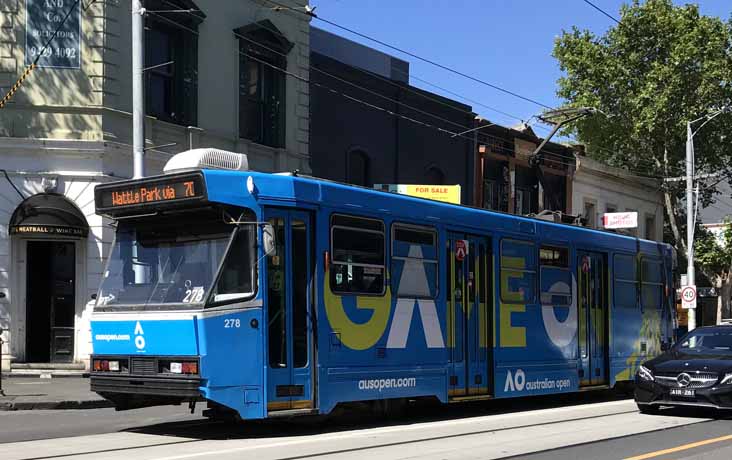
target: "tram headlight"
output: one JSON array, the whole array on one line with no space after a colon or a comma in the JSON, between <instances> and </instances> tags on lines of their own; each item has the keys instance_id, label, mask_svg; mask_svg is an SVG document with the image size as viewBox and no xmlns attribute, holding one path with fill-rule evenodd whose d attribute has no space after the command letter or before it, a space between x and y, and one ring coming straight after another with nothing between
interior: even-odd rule
<instances>
[{"instance_id":1,"label":"tram headlight","mask_svg":"<svg viewBox=\"0 0 732 460\"><path fill-rule=\"evenodd\" d=\"M727 385L732 384L732 373L726 373L720 383L722 385Z\"/></svg>"},{"instance_id":2,"label":"tram headlight","mask_svg":"<svg viewBox=\"0 0 732 460\"><path fill-rule=\"evenodd\" d=\"M654 377L652 373L649 369L642 365L640 365L637 372L637 376L642 380L649 381L651 382L654 381Z\"/></svg>"},{"instance_id":3,"label":"tram headlight","mask_svg":"<svg viewBox=\"0 0 732 460\"><path fill-rule=\"evenodd\" d=\"M198 374L198 362L194 361L160 361L160 372L170 374Z\"/></svg>"},{"instance_id":4,"label":"tram headlight","mask_svg":"<svg viewBox=\"0 0 732 460\"><path fill-rule=\"evenodd\" d=\"M92 364L94 372L120 372L122 366L121 365L119 360L94 359Z\"/></svg>"}]
</instances>

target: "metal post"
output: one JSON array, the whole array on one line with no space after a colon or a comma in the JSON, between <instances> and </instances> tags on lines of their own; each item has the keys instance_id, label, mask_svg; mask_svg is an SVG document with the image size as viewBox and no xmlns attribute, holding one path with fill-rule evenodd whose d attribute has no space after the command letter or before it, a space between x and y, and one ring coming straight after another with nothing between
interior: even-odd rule
<instances>
[{"instance_id":1,"label":"metal post","mask_svg":"<svg viewBox=\"0 0 732 460\"><path fill-rule=\"evenodd\" d=\"M1 328L0 329L0 396L6 396L2 387L2 377L3 379L2 372L2 351L4 343L3 338L2 340L2 335L5 331L5 329Z\"/></svg>"},{"instance_id":2,"label":"metal post","mask_svg":"<svg viewBox=\"0 0 732 460\"><path fill-rule=\"evenodd\" d=\"M693 151L693 136L691 122L687 122L687 129L686 156L686 190L687 214L687 285L691 286L695 285L694 249L693 244L695 224L693 186L694 164ZM688 330L690 331L696 328L696 308L691 308L687 311L688 315Z\"/></svg>"},{"instance_id":3,"label":"metal post","mask_svg":"<svg viewBox=\"0 0 732 460\"><path fill-rule=\"evenodd\" d=\"M142 4L144 0L132 0L132 66L133 108L133 178L140 178L144 176L144 146L145 142L144 127L144 118L145 114L144 99L144 77L143 73L144 51L144 23L143 25L145 11Z\"/></svg>"}]
</instances>

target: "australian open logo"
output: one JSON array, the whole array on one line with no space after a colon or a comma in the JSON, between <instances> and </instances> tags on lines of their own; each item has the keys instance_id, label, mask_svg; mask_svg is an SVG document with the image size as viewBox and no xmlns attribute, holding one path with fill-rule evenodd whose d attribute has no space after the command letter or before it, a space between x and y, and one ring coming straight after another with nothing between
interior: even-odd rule
<instances>
[{"instance_id":1,"label":"australian open logo","mask_svg":"<svg viewBox=\"0 0 732 460\"><path fill-rule=\"evenodd\" d=\"M134 338L135 345L138 351L143 352L145 348L145 344L144 331L139 321L137 321L134 331L135 340Z\"/></svg>"}]
</instances>

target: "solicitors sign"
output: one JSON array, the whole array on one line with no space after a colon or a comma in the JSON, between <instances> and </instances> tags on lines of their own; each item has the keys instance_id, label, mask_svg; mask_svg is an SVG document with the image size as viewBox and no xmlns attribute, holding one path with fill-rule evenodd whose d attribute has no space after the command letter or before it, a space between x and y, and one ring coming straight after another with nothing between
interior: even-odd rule
<instances>
[{"instance_id":1,"label":"solicitors sign","mask_svg":"<svg viewBox=\"0 0 732 460\"><path fill-rule=\"evenodd\" d=\"M25 65L31 65L40 54L41 56L38 62L38 67L80 69L81 0L26 0L26 32ZM44 46L49 40L54 37L45 49Z\"/></svg>"}]
</instances>

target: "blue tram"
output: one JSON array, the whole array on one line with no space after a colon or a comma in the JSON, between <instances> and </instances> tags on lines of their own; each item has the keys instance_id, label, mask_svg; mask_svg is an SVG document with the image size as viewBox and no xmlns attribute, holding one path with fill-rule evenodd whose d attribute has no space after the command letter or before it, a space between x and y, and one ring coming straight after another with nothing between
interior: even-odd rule
<instances>
[{"instance_id":1,"label":"blue tram","mask_svg":"<svg viewBox=\"0 0 732 460\"><path fill-rule=\"evenodd\" d=\"M195 149L171 158L163 175L100 185L96 189L97 212L115 219L116 235L92 316L91 388L123 409L206 400L213 415L230 412L249 420L286 414L329 413L340 403L434 397L444 402L570 392L609 387L632 380L639 363L659 353L671 342L674 322L673 253L671 246L610 233L355 187L293 174L269 174L246 171L244 156L210 149Z\"/></svg>"}]
</instances>

